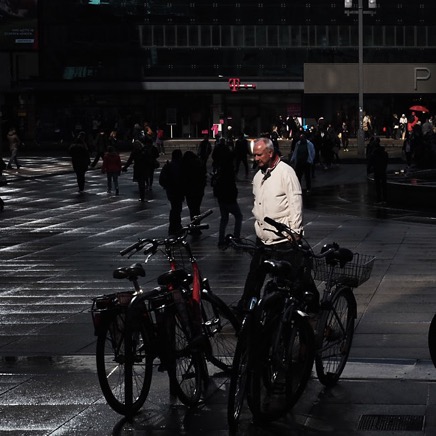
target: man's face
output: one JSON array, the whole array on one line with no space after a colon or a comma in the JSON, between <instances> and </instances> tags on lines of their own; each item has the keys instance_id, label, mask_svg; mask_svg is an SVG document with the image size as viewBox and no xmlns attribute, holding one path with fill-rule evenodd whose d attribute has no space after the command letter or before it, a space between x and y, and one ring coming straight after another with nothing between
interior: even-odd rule
<instances>
[{"instance_id":1,"label":"man's face","mask_svg":"<svg viewBox=\"0 0 436 436\"><path fill-rule=\"evenodd\" d=\"M271 150L262 142L257 142L254 146L253 151L255 162L257 163L258 167L262 169L266 169L269 168L273 158L273 150Z\"/></svg>"}]
</instances>

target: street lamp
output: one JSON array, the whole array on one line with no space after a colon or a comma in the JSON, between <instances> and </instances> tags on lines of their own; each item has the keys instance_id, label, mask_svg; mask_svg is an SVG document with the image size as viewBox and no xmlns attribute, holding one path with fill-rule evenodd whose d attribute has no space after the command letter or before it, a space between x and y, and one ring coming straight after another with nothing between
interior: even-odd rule
<instances>
[{"instance_id":1,"label":"street lamp","mask_svg":"<svg viewBox=\"0 0 436 436\"><path fill-rule=\"evenodd\" d=\"M359 125L357 135L357 139L358 155L363 158L364 154L365 148L364 142L363 121L363 61L363 10L363 0L358 0L358 11L357 9L358 19L358 95L359 117ZM347 14L356 13L356 11L349 11L353 6L352 0L344 0L344 5ZM376 0L368 0L368 9L374 9L377 7ZM373 14L373 11L368 11L367 13Z\"/></svg>"}]
</instances>

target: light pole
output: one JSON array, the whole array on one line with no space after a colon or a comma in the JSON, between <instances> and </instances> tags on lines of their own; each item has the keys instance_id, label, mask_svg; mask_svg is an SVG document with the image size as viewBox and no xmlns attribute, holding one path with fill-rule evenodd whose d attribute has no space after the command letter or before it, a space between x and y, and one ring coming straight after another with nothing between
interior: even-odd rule
<instances>
[{"instance_id":1,"label":"light pole","mask_svg":"<svg viewBox=\"0 0 436 436\"><path fill-rule=\"evenodd\" d=\"M358 11L357 9L358 19L358 101L359 119L358 117L359 124L357 134L357 140L358 156L363 157L365 153L365 149L363 125L363 108L364 78L363 63L364 65L363 52L363 0L358 0ZM346 14L349 15L356 12L350 10L353 6L352 0L345 0L344 3ZM368 9L376 9L376 0L368 0ZM373 14L372 10L367 13Z\"/></svg>"}]
</instances>

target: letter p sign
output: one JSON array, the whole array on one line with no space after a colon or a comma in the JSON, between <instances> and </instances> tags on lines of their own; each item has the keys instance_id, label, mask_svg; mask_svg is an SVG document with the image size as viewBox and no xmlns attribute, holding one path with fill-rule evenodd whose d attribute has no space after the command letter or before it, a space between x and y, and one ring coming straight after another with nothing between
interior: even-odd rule
<instances>
[{"instance_id":1,"label":"letter p sign","mask_svg":"<svg viewBox=\"0 0 436 436\"><path fill-rule=\"evenodd\" d=\"M418 81L425 81L430 79L431 75L431 73L429 69L425 67L415 67L414 70L414 86L415 92L418 88Z\"/></svg>"}]
</instances>

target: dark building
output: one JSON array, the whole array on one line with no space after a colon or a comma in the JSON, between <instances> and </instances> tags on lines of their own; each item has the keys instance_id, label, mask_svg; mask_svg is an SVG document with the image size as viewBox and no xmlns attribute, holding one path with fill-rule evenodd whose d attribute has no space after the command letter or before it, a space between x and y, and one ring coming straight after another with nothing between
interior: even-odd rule
<instances>
[{"instance_id":1,"label":"dark building","mask_svg":"<svg viewBox=\"0 0 436 436\"><path fill-rule=\"evenodd\" d=\"M214 124L253 135L269 130L279 117L297 116L310 123L322 116L337 126L345 119L355 131L358 118L358 77L359 45L357 0L350 9L345 9L343 0L240 1L178 0L2 0L0 6L0 31L10 35L11 24L29 30L29 17L36 26L34 35L26 35L21 43L0 43L0 95L4 124L16 123L29 139L36 135L42 139L67 135L77 126L91 130L93 120L97 119L111 130L116 124L121 133L126 132L137 122L147 121L165 128L166 136L199 137ZM436 109L436 2L432 0L403 1L395 0L378 0L376 9L368 8L368 0L363 0L363 75L364 110L373 115L380 130L391 122L392 113L405 113L412 104L419 103ZM28 11L28 20L5 12Z\"/></svg>"}]
</instances>

